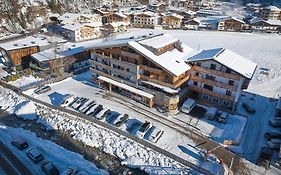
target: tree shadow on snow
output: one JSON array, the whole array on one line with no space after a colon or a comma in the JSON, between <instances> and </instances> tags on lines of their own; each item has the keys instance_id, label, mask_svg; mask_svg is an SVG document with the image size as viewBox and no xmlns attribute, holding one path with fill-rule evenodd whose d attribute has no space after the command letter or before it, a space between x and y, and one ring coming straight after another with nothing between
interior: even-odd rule
<instances>
[{"instance_id":1,"label":"tree shadow on snow","mask_svg":"<svg viewBox=\"0 0 281 175\"><path fill-rule=\"evenodd\" d=\"M54 92L48 95L49 99L50 98L52 105L59 106L61 106L59 105L63 102L64 98L68 96L70 94L66 94L64 95L57 92Z\"/></svg>"}]
</instances>

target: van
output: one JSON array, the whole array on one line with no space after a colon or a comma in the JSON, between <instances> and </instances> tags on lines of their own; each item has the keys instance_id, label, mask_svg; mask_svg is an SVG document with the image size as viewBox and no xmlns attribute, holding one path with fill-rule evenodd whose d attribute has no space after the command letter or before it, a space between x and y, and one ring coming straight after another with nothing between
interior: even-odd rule
<instances>
[{"instance_id":1,"label":"van","mask_svg":"<svg viewBox=\"0 0 281 175\"><path fill-rule=\"evenodd\" d=\"M218 112L218 109L214 107L213 107L209 108L209 110L205 113L207 114L205 114L208 119L213 120L214 120Z\"/></svg>"},{"instance_id":2,"label":"van","mask_svg":"<svg viewBox=\"0 0 281 175\"><path fill-rule=\"evenodd\" d=\"M191 110L195 107L196 103L195 100L189 98L189 99L186 100L182 106L181 111L187 114L189 114Z\"/></svg>"}]
</instances>

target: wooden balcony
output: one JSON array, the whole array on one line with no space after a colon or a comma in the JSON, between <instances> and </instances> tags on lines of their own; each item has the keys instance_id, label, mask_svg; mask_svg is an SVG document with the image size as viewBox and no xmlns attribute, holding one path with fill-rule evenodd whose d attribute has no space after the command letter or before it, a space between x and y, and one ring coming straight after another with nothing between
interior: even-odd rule
<instances>
[{"instance_id":1,"label":"wooden balcony","mask_svg":"<svg viewBox=\"0 0 281 175\"><path fill-rule=\"evenodd\" d=\"M180 86L188 80L190 76L188 75L186 75L186 76L180 79L179 79L174 83L176 88Z\"/></svg>"},{"instance_id":2,"label":"wooden balcony","mask_svg":"<svg viewBox=\"0 0 281 175\"><path fill-rule=\"evenodd\" d=\"M208 89L204 89L194 86L189 86L188 88L193 91L205 94L216 97L222 99L230 101L234 101L235 99L236 98L232 96L222 95L224 94L219 94L212 91L206 90Z\"/></svg>"},{"instance_id":3,"label":"wooden balcony","mask_svg":"<svg viewBox=\"0 0 281 175\"><path fill-rule=\"evenodd\" d=\"M164 73L164 71L159 69L154 68L144 65L140 65L139 69L140 67L140 70L142 70L150 72L155 73L160 75Z\"/></svg>"},{"instance_id":4,"label":"wooden balcony","mask_svg":"<svg viewBox=\"0 0 281 175\"><path fill-rule=\"evenodd\" d=\"M141 56L137 54L128 52L123 50L121 50L121 55L126 57L131 58L138 60L142 57Z\"/></svg>"},{"instance_id":5,"label":"wooden balcony","mask_svg":"<svg viewBox=\"0 0 281 175\"><path fill-rule=\"evenodd\" d=\"M200 82L211 86L218 87L229 90L233 91L237 91L237 87L226 84L225 84L211 80L202 78L198 76L194 75L193 74L191 78L192 80L192 81L196 82Z\"/></svg>"},{"instance_id":6,"label":"wooden balcony","mask_svg":"<svg viewBox=\"0 0 281 175\"><path fill-rule=\"evenodd\" d=\"M192 69L194 71L196 71L209 74L218 76L233 80L239 81L240 80L240 76L232 74L219 71L210 69L209 68L205 68L197 66L193 66Z\"/></svg>"}]
</instances>

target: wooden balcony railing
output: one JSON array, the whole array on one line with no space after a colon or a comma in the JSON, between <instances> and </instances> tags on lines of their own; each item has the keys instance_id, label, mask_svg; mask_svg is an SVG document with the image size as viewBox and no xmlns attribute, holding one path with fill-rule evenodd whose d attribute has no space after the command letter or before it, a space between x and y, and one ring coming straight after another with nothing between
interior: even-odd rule
<instances>
[{"instance_id":1,"label":"wooden balcony railing","mask_svg":"<svg viewBox=\"0 0 281 175\"><path fill-rule=\"evenodd\" d=\"M228 73L215 70L209 69L210 68L205 68L197 66L193 66L192 69L194 71L196 71L209 74L214 75L215 75L226 78L233 80L239 81L240 80L240 76Z\"/></svg>"},{"instance_id":2,"label":"wooden balcony railing","mask_svg":"<svg viewBox=\"0 0 281 175\"><path fill-rule=\"evenodd\" d=\"M125 51L122 50L121 53L122 56L124 56L135 59L139 60L141 57L140 55L133 53L132 53Z\"/></svg>"},{"instance_id":3,"label":"wooden balcony railing","mask_svg":"<svg viewBox=\"0 0 281 175\"><path fill-rule=\"evenodd\" d=\"M140 70L144 70L150 72L155 73L160 75L164 73L164 71L159 69L154 68L144 65L140 65L139 69L140 67Z\"/></svg>"},{"instance_id":4,"label":"wooden balcony railing","mask_svg":"<svg viewBox=\"0 0 281 175\"><path fill-rule=\"evenodd\" d=\"M211 80L202 78L198 76L194 75L192 75L191 79L193 80L191 81L199 82L212 86L218 87L229 90L234 91L238 90L237 89L237 87L226 84L225 84Z\"/></svg>"},{"instance_id":5,"label":"wooden balcony railing","mask_svg":"<svg viewBox=\"0 0 281 175\"><path fill-rule=\"evenodd\" d=\"M235 99L235 97L231 96L229 96L213 92L214 91L208 91L210 90L200 88L195 86L189 86L188 88L193 91L205 94L216 97L222 99L230 101L234 101Z\"/></svg>"}]
</instances>

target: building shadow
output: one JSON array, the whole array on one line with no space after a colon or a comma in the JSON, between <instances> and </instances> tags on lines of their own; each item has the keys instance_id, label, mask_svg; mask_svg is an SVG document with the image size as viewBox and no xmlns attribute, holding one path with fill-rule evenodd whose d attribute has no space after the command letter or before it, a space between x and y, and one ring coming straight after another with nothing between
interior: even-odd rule
<instances>
[{"instance_id":1,"label":"building shadow","mask_svg":"<svg viewBox=\"0 0 281 175\"><path fill-rule=\"evenodd\" d=\"M63 101L65 98L66 97L70 95L71 94L66 94L64 95L57 92L54 92L48 95L49 99L50 97L51 103L51 104L56 106L60 106Z\"/></svg>"}]
</instances>

